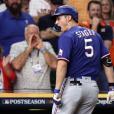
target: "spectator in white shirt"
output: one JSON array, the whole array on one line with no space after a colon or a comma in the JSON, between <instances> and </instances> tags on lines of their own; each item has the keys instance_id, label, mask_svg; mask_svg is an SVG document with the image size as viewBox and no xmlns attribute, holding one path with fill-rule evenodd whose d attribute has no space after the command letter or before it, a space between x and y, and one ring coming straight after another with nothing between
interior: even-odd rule
<instances>
[{"instance_id":1,"label":"spectator in white shirt","mask_svg":"<svg viewBox=\"0 0 114 114\"><path fill-rule=\"evenodd\" d=\"M43 12L44 14L47 13L45 14L49 13L50 9L50 5L49 2L48 2L45 0L30 0L29 9L29 11L30 15L35 19L36 23L40 14L38 14Z\"/></svg>"}]
</instances>

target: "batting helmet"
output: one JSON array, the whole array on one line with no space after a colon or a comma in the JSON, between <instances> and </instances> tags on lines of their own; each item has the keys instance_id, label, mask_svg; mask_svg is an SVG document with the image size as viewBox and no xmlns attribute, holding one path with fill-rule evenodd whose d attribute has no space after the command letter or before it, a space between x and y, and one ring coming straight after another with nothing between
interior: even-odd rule
<instances>
[{"instance_id":1,"label":"batting helmet","mask_svg":"<svg viewBox=\"0 0 114 114\"><path fill-rule=\"evenodd\" d=\"M59 6L55 11L53 15L54 16L67 15L71 15L73 19L77 22L78 22L78 12L76 11L77 10L72 7L67 5L61 5L63 6Z\"/></svg>"}]
</instances>

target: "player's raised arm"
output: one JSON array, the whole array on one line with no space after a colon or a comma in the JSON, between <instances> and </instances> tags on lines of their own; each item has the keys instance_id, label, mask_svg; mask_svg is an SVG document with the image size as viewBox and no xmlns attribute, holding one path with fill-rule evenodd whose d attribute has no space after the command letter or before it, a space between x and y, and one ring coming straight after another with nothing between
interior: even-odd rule
<instances>
[{"instance_id":1,"label":"player's raised arm","mask_svg":"<svg viewBox=\"0 0 114 114\"><path fill-rule=\"evenodd\" d=\"M102 61L103 65L107 79L109 83L109 90L107 98L108 103L110 100L114 100L114 73L112 63L110 56L111 55L108 55L104 57L103 56Z\"/></svg>"}]
</instances>

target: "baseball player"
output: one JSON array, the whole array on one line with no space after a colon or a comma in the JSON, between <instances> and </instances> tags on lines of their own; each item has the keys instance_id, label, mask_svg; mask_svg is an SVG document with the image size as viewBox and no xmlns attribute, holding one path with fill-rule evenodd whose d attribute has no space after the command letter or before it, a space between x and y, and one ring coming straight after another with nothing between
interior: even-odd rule
<instances>
[{"instance_id":1,"label":"baseball player","mask_svg":"<svg viewBox=\"0 0 114 114\"><path fill-rule=\"evenodd\" d=\"M107 99L109 100L113 98L114 96L114 78L112 64L108 50L103 44L103 42L99 34L96 32L92 30L82 27L78 26L78 13L74 8L67 5L63 5L63 6L58 7L55 12L54 15L56 18L56 24L61 27L61 31L63 32L59 39L59 46L58 61L56 75L56 84L55 86L53 100L55 106L55 103L57 107L62 106L59 108L59 112L57 111L56 110L57 114L91 114L96 104L97 103L99 90L96 81L98 74L101 69L101 63L104 67L109 84L109 90ZM67 80L62 97L61 96L61 91L62 84L64 80L67 76ZM54 109L52 109L52 112L54 112Z\"/></svg>"}]
</instances>

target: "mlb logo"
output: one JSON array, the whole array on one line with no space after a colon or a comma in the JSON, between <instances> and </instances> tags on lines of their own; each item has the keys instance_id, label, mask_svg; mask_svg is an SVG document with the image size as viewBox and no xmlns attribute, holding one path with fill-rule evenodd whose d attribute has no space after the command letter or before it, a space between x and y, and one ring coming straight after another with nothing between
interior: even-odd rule
<instances>
[{"instance_id":1,"label":"mlb logo","mask_svg":"<svg viewBox=\"0 0 114 114\"><path fill-rule=\"evenodd\" d=\"M59 49L59 51L58 55L62 56L63 54L63 50L61 49Z\"/></svg>"}]
</instances>

